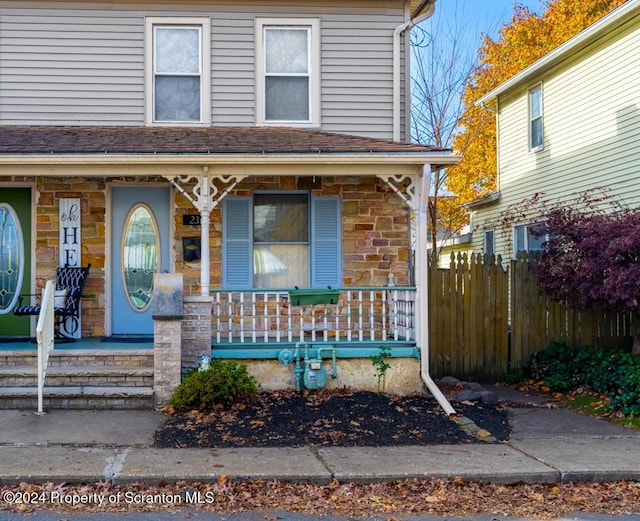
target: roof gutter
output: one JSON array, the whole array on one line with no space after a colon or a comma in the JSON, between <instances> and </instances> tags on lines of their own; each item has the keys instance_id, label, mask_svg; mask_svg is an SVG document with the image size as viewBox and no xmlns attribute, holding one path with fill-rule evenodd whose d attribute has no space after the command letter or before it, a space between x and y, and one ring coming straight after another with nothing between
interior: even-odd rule
<instances>
[{"instance_id":1,"label":"roof gutter","mask_svg":"<svg viewBox=\"0 0 640 521\"><path fill-rule=\"evenodd\" d=\"M220 165L275 165L279 164L358 165L399 164L422 165L426 162L441 165L450 165L458 163L461 158L448 152L433 151L435 152L400 152L285 154L120 154L116 153L106 154L0 154L0 166L11 165L166 165L199 165L203 164Z\"/></svg>"},{"instance_id":2,"label":"roof gutter","mask_svg":"<svg viewBox=\"0 0 640 521\"><path fill-rule=\"evenodd\" d=\"M400 42L402 33L406 31L410 31L413 27L432 16L435 10L435 0L425 0L415 12L417 16L402 24L396 27L393 34L393 141L400 141L400 129L401 123L400 119L401 81L400 74L401 70L400 61L401 55Z\"/></svg>"}]
</instances>

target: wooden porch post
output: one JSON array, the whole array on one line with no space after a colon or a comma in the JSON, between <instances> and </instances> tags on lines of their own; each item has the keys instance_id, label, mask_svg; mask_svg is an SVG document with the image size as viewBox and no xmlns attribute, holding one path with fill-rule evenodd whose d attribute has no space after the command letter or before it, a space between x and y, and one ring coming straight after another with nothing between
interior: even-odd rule
<instances>
[{"instance_id":1,"label":"wooden porch post","mask_svg":"<svg viewBox=\"0 0 640 521\"><path fill-rule=\"evenodd\" d=\"M200 287L200 294L203 296L209 296L210 288L210 246L209 242L210 220L210 211L209 196L203 197L200 203L201 227L201 264ZM203 194L209 194L209 186L208 167L204 165L201 185Z\"/></svg>"}]
</instances>

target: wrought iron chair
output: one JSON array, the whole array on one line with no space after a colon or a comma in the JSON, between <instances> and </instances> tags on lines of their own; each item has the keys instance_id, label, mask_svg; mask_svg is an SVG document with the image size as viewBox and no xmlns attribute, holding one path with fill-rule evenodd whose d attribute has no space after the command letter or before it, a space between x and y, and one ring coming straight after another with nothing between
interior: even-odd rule
<instances>
[{"instance_id":1,"label":"wrought iron chair","mask_svg":"<svg viewBox=\"0 0 640 521\"><path fill-rule=\"evenodd\" d=\"M64 324L68 317L73 317L77 321L80 315L80 303L91 265L89 264L85 267L73 267L69 266L59 267L56 270L56 291L54 299L54 313L56 318L55 335L56 339L73 342L74 338L64 332L65 329ZM18 304L13 311L15 316L34 315L39 315L41 307L39 304L33 305L24 305L22 300L30 295L21 295Z\"/></svg>"}]
</instances>

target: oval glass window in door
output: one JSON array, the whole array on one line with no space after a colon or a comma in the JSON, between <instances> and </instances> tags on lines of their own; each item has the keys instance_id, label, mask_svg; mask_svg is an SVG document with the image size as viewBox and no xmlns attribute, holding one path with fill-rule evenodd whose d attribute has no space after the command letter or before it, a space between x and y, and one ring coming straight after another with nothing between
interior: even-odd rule
<instances>
[{"instance_id":1,"label":"oval glass window in door","mask_svg":"<svg viewBox=\"0 0 640 521\"><path fill-rule=\"evenodd\" d=\"M21 227L16 212L6 203L0 203L0 314L9 312L15 305L18 298L24 273L24 247Z\"/></svg>"},{"instance_id":2,"label":"oval glass window in door","mask_svg":"<svg viewBox=\"0 0 640 521\"><path fill-rule=\"evenodd\" d=\"M154 275L161 264L160 255L160 243L157 223L151 211L146 205L141 204L133 207L126 218L123 232L122 257L122 268L123 284L128 301L134 310L142 312L149 308L152 296Z\"/></svg>"}]
</instances>

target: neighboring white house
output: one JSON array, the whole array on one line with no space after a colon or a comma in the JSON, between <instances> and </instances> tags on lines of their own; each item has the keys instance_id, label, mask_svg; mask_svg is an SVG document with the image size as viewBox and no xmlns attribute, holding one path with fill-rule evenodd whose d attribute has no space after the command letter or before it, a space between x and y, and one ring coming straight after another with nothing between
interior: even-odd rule
<instances>
[{"instance_id":1,"label":"neighboring white house","mask_svg":"<svg viewBox=\"0 0 640 521\"><path fill-rule=\"evenodd\" d=\"M537 195L551 203L575 204L577 195L588 190L606 189L607 195L635 207L640 201L640 0L628 1L478 100L477 104L496 112L498 189L496 193L468 205L471 213L472 239L469 250L500 254L506 259L512 258L518 250L538 250L544 240L532 233L539 216L522 202Z\"/></svg>"}]
</instances>

